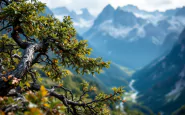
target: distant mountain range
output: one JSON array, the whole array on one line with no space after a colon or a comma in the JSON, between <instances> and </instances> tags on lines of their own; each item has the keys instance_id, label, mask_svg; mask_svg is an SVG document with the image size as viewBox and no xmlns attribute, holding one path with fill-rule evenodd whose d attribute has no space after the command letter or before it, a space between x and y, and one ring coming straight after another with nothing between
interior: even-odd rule
<instances>
[{"instance_id":1,"label":"distant mountain range","mask_svg":"<svg viewBox=\"0 0 185 115\"><path fill-rule=\"evenodd\" d=\"M77 30L79 34L82 34L88 30L92 25L95 17L91 14L90 13L87 8L85 8L81 9L81 13L79 14L78 15L75 11L71 11L69 10L65 7L59 7L52 9L52 10L55 16L56 17L60 19L62 21L64 16L70 16L72 19L74 23L74 25Z\"/></svg>"},{"instance_id":2,"label":"distant mountain range","mask_svg":"<svg viewBox=\"0 0 185 115\"><path fill-rule=\"evenodd\" d=\"M115 9L110 5L107 5L103 10L98 16L94 22L93 26L82 36L88 39L90 44L98 49L100 53L103 57L107 57L115 62L128 67L136 69L144 66L165 52L171 48L177 39L176 39L182 30L185 24L185 18L183 12L185 8L179 8L172 10L168 10L165 12L161 12L157 11L153 12L148 12L140 9L135 6L131 5L126 6ZM172 42L171 42L169 47L164 44L168 44L167 36L172 35L170 34L174 34L173 39L171 37Z\"/></svg>"}]
</instances>

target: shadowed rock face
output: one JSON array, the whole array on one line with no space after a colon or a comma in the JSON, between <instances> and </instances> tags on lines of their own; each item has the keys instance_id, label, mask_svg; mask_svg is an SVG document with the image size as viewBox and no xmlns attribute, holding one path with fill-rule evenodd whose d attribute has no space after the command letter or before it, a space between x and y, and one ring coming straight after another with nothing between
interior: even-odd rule
<instances>
[{"instance_id":1,"label":"shadowed rock face","mask_svg":"<svg viewBox=\"0 0 185 115\"><path fill-rule=\"evenodd\" d=\"M117 27L118 26L120 25L123 26L127 26L132 27L136 25L137 24L139 24L140 25L145 23L146 21L145 20L140 18L136 18L136 17L133 13L125 11L124 11L120 8L118 8L115 12L113 17L113 21Z\"/></svg>"},{"instance_id":2,"label":"shadowed rock face","mask_svg":"<svg viewBox=\"0 0 185 115\"><path fill-rule=\"evenodd\" d=\"M144 68L133 75L133 78L137 79L134 85L134 87L140 92L140 96L137 100L141 101L150 108L156 112L162 111L166 113L166 114L170 114L177 109L182 106L185 102L184 95L185 97L185 44L185 30L184 30L179 37L179 39L170 52L170 53L165 56L156 60Z\"/></svg>"}]
</instances>

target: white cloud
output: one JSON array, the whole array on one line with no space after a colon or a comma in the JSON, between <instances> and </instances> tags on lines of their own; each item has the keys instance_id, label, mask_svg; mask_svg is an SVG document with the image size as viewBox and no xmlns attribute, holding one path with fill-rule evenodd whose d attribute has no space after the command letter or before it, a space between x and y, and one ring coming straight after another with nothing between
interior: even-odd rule
<instances>
[{"instance_id":1,"label":"white cloud","mask_svg":"<svg viewBox=\"0 0 185 115\"><path fill-rule=\"evenodd\" d=\"M48 7L53 8L63 6L69 5L69 4L73 3L73 0L40 0L41 2L46 3Z\"/></svg>"},{"instance_id":2,"label":"white cloud","mask_svg":"<svg viewBox=\"0 0 185 115\"><path fill-rule=\"evenodd\" d=\"M90 28L93 24L94 20L91 20L87 21L81 18L79 21L80 22L76 22L74 21L73 25L80 28ZM55 15L55 17L59 19L61 21L63 21L64 16L68 15L67 14L65 15Z\"/></svg>"},{"instance_id":3,"label":"white cloud","mask_svg":"<svg viewBox=\"0 0 185 115\"><path fill-rule=\"evenodd\" d=\"M74 10L78 11L82 8L88 8L92 14L96 15L108 4L110 4L116 8L119 6L123 6L128 4L132 4L137 6L141 9L147 10L150 11L158 10L163 11L167 9L175 8L177 7L181 7L185 5L185 0L39 0L46 3L51 8L59 7L60 6L64 6L70 9L70 10Z\"/></svg>"},{"instance_id":4,"label":"white cloud","mask_svg":"<svg viewBox=\"0 0 185 115\"><path fill-rule=\"evenodd\" d=\"M132 27L126 26L122 26L120 25L119 27L115 27L113 23L112 24L112 20L110 20L103 22L99 27L98 29L100 29L98 30L104 33L104 35L109 35L116 39L126 39L130 32L135 29L137 30L137 32L135 36L137 36L137 37L131 38L130 37L129 41L132 42L138 39L138 37L139 35L139 37L144 38L145 36L145 30L143 29L144 25L142 26L136 25Z\"/></svg>"},{"instance_id":5,"label":"white cloud","mask_svg":"<svg viewBox=\"0 0 185 115\"><path fill-rule=\"evenodd\" d=\"M75 22L74 25L75 26L82 28L90 28L93 24L93 20L87 21L83 19L80 19L80 22Z\"/></svg>"},{"instance_id":6,"label":"white cloud","mask_svg":"<svg viewBox=\"0 0 185 115\"><path fill-rule=\"evenodd\" d=\"M91 13L95 15L97 15L108 3L108 1L106 0L39 0L45 3L47 3L47 6L51 8L59 7L64 6L68 8L70 10L74 10L78 12L80 11L80 9L84 8L88 8Z\"/></svg>"}]
</instances>

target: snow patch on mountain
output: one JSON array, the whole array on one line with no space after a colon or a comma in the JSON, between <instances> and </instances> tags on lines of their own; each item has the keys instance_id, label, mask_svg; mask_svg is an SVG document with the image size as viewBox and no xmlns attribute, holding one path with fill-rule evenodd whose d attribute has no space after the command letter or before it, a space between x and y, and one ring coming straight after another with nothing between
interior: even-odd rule
<instances>
[{"instance_id":1,"label":"snow patch on mountain","mask_svg":"<svg viewBox=\"0 0 185 115\"><path fill-rule=\"evenodd\" d=\"M174 100L178 99L179 95L180 96L182 91L184 90L185 86L185 80L181 79L176 83L176 84L174 89L167 94L166 95L167 102L176 101Z\"/></svg>"},{"instance_id":2,"label":"snow patch on mountain","mask_svg":"<svg viewBox=\"0 0 185 115\"><path fill-rule=\"evenodd\" d=\"M104 22L98 27L99 31L103 32L104 36L107 35L111 36L116 39L123 39L127 37L131 31L135 29L137 30L137 35L135 36L138 36L142 38L145 37L146 34L145 33L144 26L142 26L136 25L132 27L124 26L118 26L114 27L116 26L114 25L112 20L109 20ZM130 41L134 41L133 39Z\"/></svg>"},{"instance_id":3,"label":"snow patch on mountain","mask_svg":"<svg viewBox=\"0 0 185 115\"><path fill-rule=\"evenodd\" d=\"M183 29L185 24L185 17L173 17L167 21L170 23L171 26L168 28L168 30L173 31L177 31L177 29L180 33Z\"/></svg>"},{"instance_id":4,"label":"snow patch on mountain","mask_svg":"<svg viewBox=\"0 0 185 115\"><path fill-rule=\"evenodd\" d=\"M158 22L165 19L166 17L165 16L161 14L155 15L149 14L135 13L134 14L137 18L141 18L147 20L149 24L150 23L153 23L151 24L157 25Z\"/></svg>"}]
</instances>

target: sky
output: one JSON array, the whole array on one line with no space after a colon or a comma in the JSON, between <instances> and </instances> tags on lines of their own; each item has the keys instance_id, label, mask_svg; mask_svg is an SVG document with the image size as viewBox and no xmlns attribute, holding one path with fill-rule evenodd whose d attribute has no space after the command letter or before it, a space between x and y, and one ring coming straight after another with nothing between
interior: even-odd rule
<instances>
[{"instance_id":1,"label":"sky","mask_svg":"<svg viewBox=\"0 0 185 115\"><path fill-rule=\"evenodd\" d=\"M180 7L185 6L185 0L39 0L41 1L45 3L46 3L49 8L63 7L64 6L66 7L70 10L80 11L80 9L84 8L88 8L90 12L94 15L98 15L107 4L111 4L114 8L117 8L119 6L124 6L130 4L138 6L141 9L149 11L159 10L160 11L165 11L167 9L173 9L177 7Z\"/></svg>"}]
</instances>

